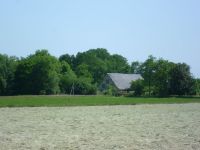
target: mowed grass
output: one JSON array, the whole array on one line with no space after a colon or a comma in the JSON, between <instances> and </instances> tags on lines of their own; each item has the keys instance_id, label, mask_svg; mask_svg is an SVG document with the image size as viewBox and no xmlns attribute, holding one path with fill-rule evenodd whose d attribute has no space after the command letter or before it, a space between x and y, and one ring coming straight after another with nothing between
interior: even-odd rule
<instances>
[{"instance_id":1,"label":"mowed grass","mask_svg":"<svg viewBox=\"0 0 200 150\"><path fill-rule=\"evenodd\" d=\"M192 97L188 98L184 97L180 98L173 97L169 98L138 98L120 97L100 96L1 96L0 99L0 107L38 107L45 106L49 107L70 106L90 106L111 105L125 105L146 104L163 104L168 103L166 104L181 103L199 103L200 101L200 97Z\"/></svg>"}]
</instances>

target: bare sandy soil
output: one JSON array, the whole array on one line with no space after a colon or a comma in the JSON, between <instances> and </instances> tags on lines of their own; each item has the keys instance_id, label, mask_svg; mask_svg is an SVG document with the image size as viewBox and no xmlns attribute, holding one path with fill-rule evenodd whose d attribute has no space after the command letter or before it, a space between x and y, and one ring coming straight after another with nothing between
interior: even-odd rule
<instances>
[{"instance_id":1,"label":"bare sandy soil","mask_svg":"<svg viewBox=\"0 0 200 150\"><path fill-rule=\"evenodd\" d=\"M99 150L110 149L139 150L143 149L162 150L170 150L168 149L181 150L200 149L200 104L159 104L155 105L146 105L124 106L101 106L79 107L66 107L14 108L0 108L0 150L19 149L25 150L30 149L36 150L57 149L79 149L88 150L92 149Z\"/></svg>"}]
</instances>

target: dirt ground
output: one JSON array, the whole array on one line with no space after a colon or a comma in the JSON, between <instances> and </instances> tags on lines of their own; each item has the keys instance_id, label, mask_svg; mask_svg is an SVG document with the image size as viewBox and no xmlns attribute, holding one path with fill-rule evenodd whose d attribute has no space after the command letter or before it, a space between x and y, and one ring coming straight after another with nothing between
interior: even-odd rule
<instances>
[{"instance_id":1,"label":"dirt ground","mask_svg":"<svg viewBox=\"0 0 200 150\"><path fill-rule=\"evenodd\" d=\"M181 150L200 149L200 104L156 104L154 105L144 105L122 106L100 106L78 107L55 107L9 108L0 108L0 150L18 149L21 150L33 149L32 150L60 149L91 150L89 149L100 150L108 149L117 150L121 149L126 150L139 150L144 149L151 150L167 150L171 149L176 150Z\"/></svg>"}]
</instances>

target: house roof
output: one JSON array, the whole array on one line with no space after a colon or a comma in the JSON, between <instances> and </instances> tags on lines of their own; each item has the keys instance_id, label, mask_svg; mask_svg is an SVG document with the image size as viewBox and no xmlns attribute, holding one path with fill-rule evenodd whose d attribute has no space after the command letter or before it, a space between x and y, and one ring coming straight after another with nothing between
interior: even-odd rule
<instances>
[{"instance_id":1,"label":"house roof","mask_svg":"<svg viewBox=\"0 0 200 150\"><path fill-rule=\"evenodd\" d=\"M141 75L139 74L130 74L114 73L108 73L108 75L111 79L115 85L119 90L125 90L130 88L131 84L131 82L139 79L143 79Z\"/></svg>"}]
</instances>

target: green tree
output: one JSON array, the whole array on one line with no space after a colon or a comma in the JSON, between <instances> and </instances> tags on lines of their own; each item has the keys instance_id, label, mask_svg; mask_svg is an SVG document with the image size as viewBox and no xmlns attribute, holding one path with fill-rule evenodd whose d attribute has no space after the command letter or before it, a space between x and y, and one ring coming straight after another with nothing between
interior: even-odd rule
<instances>
[{"instance_id":1,"label":"green tree","mask_svg":"<svg viewBox=\"0 0 200 150\"><path fill-rule=\"evenodd\" d=\"M141 70L141 65L143 64L139 63L141 62L135 61L131 63L131 70L130 68L131 72L131 73L138 74L142 73L141 72L140 68Z\"/></svg>"},{"instance_id":2,"label":"green tree","mask_svg":"<svg viewBox=\"0 0 200 150\"><path fill-rule=\"evenodd\" d=\"M74 92L75 94L86 95L96 94L97 88L96 90L96 86L92 84L88 81L83 78L78 78L75 83L74 88Z\"/></svg>"},{"instance_id":3,"label":"green tree","mask_svg":"<svg viewBox=\"0 0 200 150\"><path fill-rule=\"evenodd\" d=\"M88 66L88 70L91 74L93 79L93 83L98 83L98 84L102 81L104 77L107 72L107 59L109 55L109 53L104 49L92 49L82 53L78 53L76 56L75 62L75 66L77 67L82 64L84 64Z\"/></svg>"},{"instance_id":4,"label":"green tree","mask_svg":"<svg viewBox=\"0 0 200 150\"><path fill-rule=\"evenodd\" d=\"M144 80L138 79L140 80L133 81L131 84L131 90L134 91L134 96L141 96L143 94L145 85L144 84Z\"/></svg>"},{"instance_id":5,"label":"green tree","mask_svg":"<svg viewBox=\"0 0 200 150\"><path fill-rule=\"evenodd\" d=\"M64 54L63 56L62 54L59 58L60 63L61 62L64 61L68 63L73 70L74 68L74 63L75 59L74 55Z\"/></svg>"},{"instance_id":6,"label":"green tree","mask_svg":"<svg viewBox=\"0 0 200 150\"><path fill-rule=\"evenodd\" d=\"M191 94L192 89L194 85L193 78L190 72L190 68L187 64L183 63L177 63L179 64L175 64L172 69L171 69L169 73L170 77L169 82L170 90L170 94L175 95L186 95Z\"/></svg>"},{"instance_id":7,"label":"green tree","mask_svg":"<svg viewBox=\"0 0 200 150\"><path fill-rule=\"evenodd\" d=\"M110 63L110 68L108 68L110 72L125 73L129 73L130 71L130 67L127 61L127 59L120 55L116 54L115 54L111 56Z\"/></svg>"},{"instance_id":8,"label":"green tree","mask_svg":"<svg viewBox=\"0 0 200 150\"><path fill-rule=\"evenodd\" d=\"M148 86L148 90L149 96L153 93L152 88L152 86L154 82L155 64L156 66L156 58L151 55L150 55L146 61L140 66L141 74L144 79L145 85Z\"/></svg>"},{"instance_id":9,"label":"green tree","mask_svg":"<svg viewBox=\"0 0 200 150\"><path fill-rule=\"evenodd\" d=\"M59 80L60 64L56 57L50 55L47 50L39 50L34 53L36 54L31 55L26 58L22 59L17 67L15 74L15 83L16 94L55 94L59 93Z\"/></svg>"},{"instance_id":10,"label":"green tree","mask_svg":"<svg viewBox=\"0 0 200 150\"><path fill-rule=\"evenodd\" d=\"M174 63L168 62L169 61L162 59L157 60L155 62L154 79L154 83L153 83L155 87L155 91L154 93L159 96L164 97L169 95L169 72L174 65Z\"/></svg>"},{"instance_id":11,"label":"green tree","mask_svg":"<svg viewBox=\"0 0 200 150\"><path fill-rule=\"evenodd\" d=\"M9 95L13 94L14 90L13 92L14 81L12 80L14 80L14 76L18 62L18 59L15 57L9 57L6 55L4 55L0 54L0 95Z\"/></svg>"},{"instance_id":12,"label":"green tree","mask_svg":"<svg viewBox=\"0 0 200 150\"><path fill-rule=\"evenodd\" d=\"M85 78L91 82L93 81L92 75L91 74L88 69L88 65L84 64L81 64L77 66L76 71L76 75L79 77Z\"/></svg>"},{"instance_id":13,"label":"green tree","mask_svg":"<svg viewBox=\"0 0 200 150\"><path fill-rule=\"evenodd\" d=\"M76 56L74 63L76 68L76 72L78 73L77 68L79 65L84 64L88 66L88 70L92 76L93 80L93 83L97 84L97 85L101 83L106 74L106 73L111 72L127 73L130 72L130 67L127 61L123 56L115 54L114 55L110 55L106 49L98 48L96 49L91 49L85 52L79 53Z\"/></svg>"},{"instance_id":14,"label":"green tree","mask_svg":"<svg viewBox=\"0 0 200 150\"><path fill-rule=\"evenodd\" d=\"M96 85L93 83L92 85L93 80L92 76L88 69L88 65L87 65L83 63L83 64L78 65L76 69L76 73L78 78L76 81L74 89L75 89L75 94L82 94L86 95L91 94L96 94Z\"/></svg>"},{"instance_id":15,"label":"green tree","mask_svg":"<svg viewBox=\"0 0 200 150\"><path fill-rule=\"evenodd\" d=\"M195 91L196 95L200 95L200 79L195 79Z\"/></svg>"},{"instance_id":16,"label":"green tree","mask_svg":"<svg viewBox=\"0 0 200 150\"><path fill-rule=\"evenodd\" d=\"M73 86L77 79L76 75L73 71L68 63L64 61L61 61L61 68L60 81L59 86L60 84L61 93L68 94L70 94L71 90L72 90Z\"/></svg>"}]
</instances>

